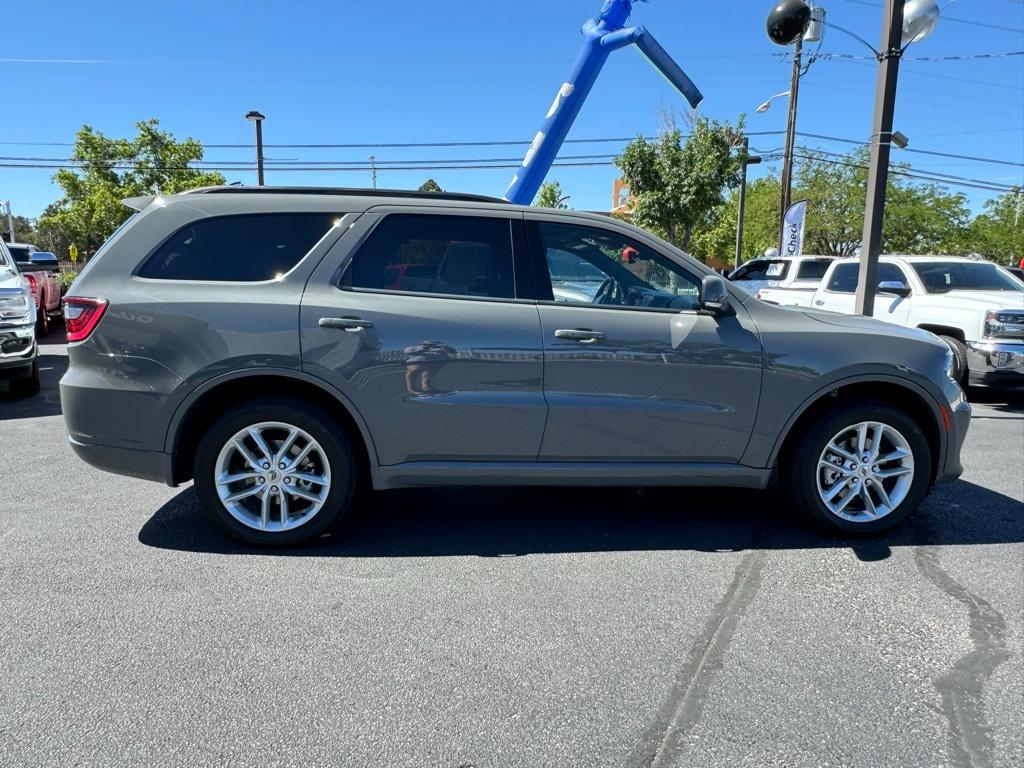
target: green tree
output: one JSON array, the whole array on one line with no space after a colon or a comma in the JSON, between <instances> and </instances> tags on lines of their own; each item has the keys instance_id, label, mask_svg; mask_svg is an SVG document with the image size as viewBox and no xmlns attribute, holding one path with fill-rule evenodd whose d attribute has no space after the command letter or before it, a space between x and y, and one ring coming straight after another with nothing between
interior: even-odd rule
<instances>
[{"instance_id":1,"label":"green tree","mask_svg":"<svg viewBox=\"0 0 1024 768\"><path fill-rule=\"evenodd\" d=\"M439 193L444 191L434 179L430 178L419 187L417 191L422 192L430 192Z\"/></svg>"},{"instance_id":2,"label":"green tree","mask_svg":"<svg viewBox=\"0 0 1024 768\"><path fill-rule=\"evenodd\" d=\"M636 224L652 231L683 249L688 249L696 232L711 225L717 211L724 203L724 192L738 185L741 165L745 158L735 151L742 135L744 121L742 117L735 126L695 114L689 119L690 135L685 137L672 118L668 118L658 138L653 142L639 137L628 145L616 162L634 197L633 219Z\"/></svg>"},{"instance_id":3,"label":"green tree","mask_svg":"<svg viewBox=\"0 0 1024 768\"><path fill-rule=\"evenodd\" d=\"M178 143L170 133L159 130L157 119L136 123L137 135L132 139L110 138L86 125L77 132L73 156L79 166L74 170L62 169L54 176L65 196L46 211L36 225L42 236L52 242L75 243L80 250L95 250L132 212L121 203L123 198L163 193L171 194L197 187L221 184L225 181L221 174L191 167L191 163L203 159L203 148L199 142L190 138Z\"/></svg>"},{"instance_id":4,"label":"green tree","mask_svg":"<svg viewBox=\"0 0 1024 768\"><path fill-rule=\"evenodd\" d=\"M5 213L0 210L0 228L4 233L4 239L11 242L26 243L37 245L35 229L33 222L25 216L16 214L12 215L14 233L8 233L8 220Z\"/></svg>"},{"instance_id":5,"label":"green tree","mask_svg":"<svg viewBox=\"0 0 1024 768\"><path fill-rule=\"evenodd\" d=\"M1024 189L1017 188L985 203L984 213L978 215L966 230L966 234L963 239L965 252L975 252L1006 265L1016 265L1024 256Z\"/></svg>"},{"instance_id":6,"label":"green tree","mask_svg":"<svg viewBox=\"0 0 1024 768\"><path fill-rule=\"evenodd\" d=\"M748 182L745 205L743 249L740 258L740 263L762 255L768 247L778 247L781 186L777 176L767 176ZM735 257L735 244L738 215L739 189L731 191L724 205L720 206L709 220L706 227L701 227L691 240L691 254L705 261L717 258L731 265Z\"/></svg>"},{"instance_id":7,"label":"green tree","mask_svg":"<svg viewBox=\"0 0 1024 768\"><path fill-rule=\"evenodd\" d=\"M540 207L562 209L566 209L569 207L561 200L566 197L559 182L555 181L542 184L533 206Z\"/></svg>"}]
</instances>

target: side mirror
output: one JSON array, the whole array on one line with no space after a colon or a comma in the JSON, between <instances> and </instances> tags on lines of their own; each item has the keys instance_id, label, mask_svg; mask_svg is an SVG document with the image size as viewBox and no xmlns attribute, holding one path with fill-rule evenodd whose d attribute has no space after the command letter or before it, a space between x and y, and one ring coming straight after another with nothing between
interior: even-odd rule
<instances>
[{"instance_id":1,"label":"side mirror","mask_svg":"<svg viewBox=\"0 0 1024 768\"><path fill-rule=\"evenodd\" d=\"M910 288L901 281L883 281L877 284L877 292L880 293L896 295L901 297L905 297L911 294Z\"/></svg>"},{"instance_id":2,"label":"side mirror","mask_svg":"<svg viewBox=\"0 0 1024 768\"><path fill-rule=\"evenodd\" d=\"M718 316L731 314L732 308L729 299L729 293L724 279L717 275L705 275L702 280L700 295L700 309L707 314Z\"/></svg>"}]
</instances>

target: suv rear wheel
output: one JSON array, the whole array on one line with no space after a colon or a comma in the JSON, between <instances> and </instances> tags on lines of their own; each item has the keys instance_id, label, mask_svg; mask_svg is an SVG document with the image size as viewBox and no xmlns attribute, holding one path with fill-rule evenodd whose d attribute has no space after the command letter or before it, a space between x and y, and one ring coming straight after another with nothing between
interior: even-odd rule
<instances>
[{"instance_id":1,"label":"suv rear wheel","mask_svg":"<svg viewBox=\"0 0 1024 768\"><path fill-rule=\"evenodd\" d=\"M910 516L926 496L930 483L932 458L928 443L921 429L904 414L887 404L865 402L830 411L819 417L801 437L799 443L783 471L784 482L789 495L799 509L824 525L848 533L875 533L890 529Z\"/></svg>"},{"instance_id":2,"label":"suv rear wheel","mask_svg":"<svg viewBox=\"0 0 1024 768\"><path fill-rule=\"evenodd\" d=\"M348 510L355 491L357 472L353 449L342 431L334 427L329 415L305 402L282 399L265 399L239 405L217 420L201 440L195 458L196 489L205 513L214 524L229 535L246 543L271 546L288 546L320 536Z\"/></svg>"}]
</instances>

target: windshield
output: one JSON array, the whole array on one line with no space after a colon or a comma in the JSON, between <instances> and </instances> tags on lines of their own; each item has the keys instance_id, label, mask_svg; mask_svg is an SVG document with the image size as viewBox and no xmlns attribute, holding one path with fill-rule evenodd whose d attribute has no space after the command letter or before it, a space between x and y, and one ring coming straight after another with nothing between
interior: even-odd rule
<instances>
[{"instance_id":1,"label":"windshield","mask_svg":"<svg viewBox=\"0 0 1024 768\"><path fill-rule=\"evenodd\" d=\"M976 291L1010 291L1019 292L1024 291L1024 287L1010 276L992 264L984 262L971 263L961 262L924 262L912 264L929 294L944 293L955 290Z\"/></svg>"},{"instance_id":2,"label":"windshield","mask_svg":"<svg viewBox=\"0 0 1024 768\"><path fill-rule=\"evenodd\" d=\"M19 245L8 245L8 248L15 262L22 263L27 263L31 261L31 251L27 246Z\"/></svg>"}]
</instances>

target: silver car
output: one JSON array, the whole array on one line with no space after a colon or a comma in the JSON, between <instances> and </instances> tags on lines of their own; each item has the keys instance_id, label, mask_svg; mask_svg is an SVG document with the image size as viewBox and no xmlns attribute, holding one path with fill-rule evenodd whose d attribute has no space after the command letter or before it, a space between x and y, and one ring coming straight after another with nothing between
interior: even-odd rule
<instances>
[{"instance_id":1,"label":"silver car","mask_svg":"<svg viewBox=\"0 0 1024 768\"><path fill-rule=\"evenodd\" d=\"M769 306L724 283L714 272L662 240L605 216L520 207L472 195L321 189L217 187L179 195L127 201L138 211L93 258L65 298L70 366L60 385L71 446L84 460L102 469L177 485L192 480L209 520L232 536L257 545L289 545L321 535L349 513L357 489L452 485L656 485L766 488L776 476L792 506L832 529L855 533L881 532L910 516L934 484L956 478L971 409L952 378L950 350L933 335L868 319Z\"/></svg>"}]
</instances>

